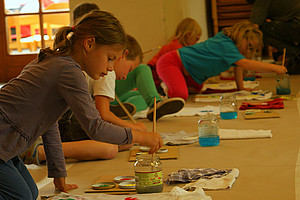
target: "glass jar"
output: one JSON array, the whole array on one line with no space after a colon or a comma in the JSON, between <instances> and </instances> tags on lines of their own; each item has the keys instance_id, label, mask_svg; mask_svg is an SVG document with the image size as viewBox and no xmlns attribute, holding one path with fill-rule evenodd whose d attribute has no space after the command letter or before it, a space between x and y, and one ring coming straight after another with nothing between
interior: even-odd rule
<instances>
[{"instance_id":1,"label":"glass jar","mask_svg":"<svg viewBox=\"0 0 300 200\"><path fill-rule=\"evenodd\" d=\"M199 142L200 146L206 147L211 146L215 146L219 145L220 141L218 130L219 130L219 122L216 115L210 114L209 113L206 115L201 116L198 122L198 126Z\"/></svg>"},{"instance_id":2,"label":"glass jar","mask_svg":"<svg viewBox=\"0 0 300 200\"><path fill-rule=\"evenodd\" d=\"M136 182L136 192L139 193L157 193L162 192L163 188L163 180L162 165L159 159L159 155L157 154L141 154L136 157L136 161L134 165L135 174Z\"/></svg>"},{"instance_id":3,"label":"glass jar","mask_svg":"<svg viewBox=\"0 0 300 200\"><path fill-rule=\"evenodd\" d=\"M276 89L276 93L279 95L289 95L291 93L291 89L290 78L288 74L280 74L282 75L278 75L276 81L277 79Z\"/></svg>"},{"instance_id":4,"label":"glass jar","mask_svg":"<svg viewBox=\"0 0 300 200\"><path fill-rule=\"evenodd\" d=\"M223 119L236 119L237 117L237 105L236 98L235 94L223 93L220 98L220 117Z\"/></svg>"}]
</instances>

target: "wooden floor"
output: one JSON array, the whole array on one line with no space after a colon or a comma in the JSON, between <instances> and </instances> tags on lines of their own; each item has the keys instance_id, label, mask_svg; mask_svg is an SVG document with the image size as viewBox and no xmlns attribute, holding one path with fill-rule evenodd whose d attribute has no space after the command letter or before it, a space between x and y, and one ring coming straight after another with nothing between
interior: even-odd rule
<instances>
[{"instance_id":1,"label":"wooden floor","mask_svg":"<svg viewBox=\"0 0 300 200\"><path fill-rule=\"evenodd\" d=\"M298 169L300 162L298 159L299 154L300 136L300 128L299 113L297 105L297 99L284 102L285 108L279 111L281 118L268 119L245 120L240 111L237 119L231 120L220 120L220 128L245 129L257 129L272 130L273 137L266 139L222 140L219 146L206 148L200 147L198 143L189 145L179 146L179 158L175 160L162 160L164 179L169 173L177 171L181 168L207 168L211 167L221 169L237 168L241 171L239 177L236 181L231 189L216 191L204 191L215 200L292 200L299 199L300 184L299 180L300 174ZM80 162L69 160L67 164L68 172L67 183L77 183L79 188L69 192L72 194L82 194L101 176L134 175L133 162L128 162L129 150L118 154L116 158L111 160ZM187 132L197 132L197 125L198 117L164 117L157 122L157 128L158 132L173 132L183 130ZM40 189L40 195L46 195L58 193L55 189L51 179L46 179L46 166L34 168L29 165L32 174ZM275 93L276 77L272 76L257 79L260 83L259 89L269 90ZM297 95L300 88L300 75L291 75L292 91L292 95ZM190 99L186 103L186 107L199 107L207 105L217 105L217 103L192 103ZM139 119L138 122L144 122L150 131L152 128L152 123L146 119ZM164 187L164 192L168 192L174 185Z\"/></svg>"}]
</instances>

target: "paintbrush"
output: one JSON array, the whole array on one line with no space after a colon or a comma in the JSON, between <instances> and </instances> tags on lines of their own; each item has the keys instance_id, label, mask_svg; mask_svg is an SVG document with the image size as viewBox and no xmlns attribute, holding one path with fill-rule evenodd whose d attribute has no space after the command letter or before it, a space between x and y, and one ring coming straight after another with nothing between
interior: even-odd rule
<instances>
[{"instance_id":1,"label":"paintbrush","mask_svg":"<svg viewBox=\"0 0 300 200\"><path fill-rule=\"evenodd\" d=\"M156 132L156 97L154 97L154 101L153 110L154 108L153 113L153 132Z\"/></svg>"},{"instance_id":2,"label":"paintbrush","mask_svg":"<svg viewBox=\"0 0 300 200\"><path fill-rule=\"evenodd\" d=\"M286 49L286 48L284 48L283 51L283 57L282 61L282 65L283 67L285 63Z\"/></svg>"},{"instance_id":3,"label":"paintbrush","mask_svg":"<svg viewBox=\"0 0 300 200\"><path fill-rule=\"evenodd\" d=\"M144 55L151 52L161 48L161 46L159 46L148 50L144 52L143 51L143 55Z\"/></svg>"},{"instance_id":4,"label":"paintbrush","mask_svg":"<svg viewBox=\"0 0 300 200\"><path fill-rule=\"evenodd\" d=\"M154 109L153 112L153 132L156 132L156 97L154 97L154 101L153 108ZM152 161L155 154L154 152L152 155ZM151 167L153 172L153 165Z\"/></svg>"},{"instance_id":5,"label":"paintbrush","mask_svg":"<svg viewBox=\"0 0 300 200\"><path fill-rule=\"evenodd\" d=\"M117 101L120 105L127 115L131 120L133 123L137 123L136 122L131 115L127 109L117 96L117 94L115 97Z\"/></svg>"}]
</instances>

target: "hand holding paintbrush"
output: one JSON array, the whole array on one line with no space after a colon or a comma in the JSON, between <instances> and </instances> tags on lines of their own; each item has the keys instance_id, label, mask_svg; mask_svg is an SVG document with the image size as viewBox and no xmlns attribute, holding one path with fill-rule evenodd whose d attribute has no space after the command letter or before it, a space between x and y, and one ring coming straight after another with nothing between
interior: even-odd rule
<instances>
[{"instance_id":1,"label":"hand holding paintbrush","mask_svg":"<svg viewBox=\"0 0 300 200\"><path fill-rule=\"evenodd\" d=\"M133 139L133 143L138 143L142 146L150 147L149 154L152 154L158 151L163 145L163 141L159 134L156 131L156 98L154 98L154 104L153 123L153 132L147 133L140 132L135 130L132 130Z\"/></svg>"}]
</instances>

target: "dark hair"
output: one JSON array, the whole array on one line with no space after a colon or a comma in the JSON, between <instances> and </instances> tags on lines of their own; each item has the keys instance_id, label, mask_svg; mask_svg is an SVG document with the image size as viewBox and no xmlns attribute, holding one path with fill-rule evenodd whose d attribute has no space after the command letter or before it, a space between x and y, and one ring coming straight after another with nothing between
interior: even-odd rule
<instances>
[{"instance_id":1,"label":"dark hair","mask_svg":"<svg viewBox=\"0 0 300 200\"><path fill-rule=\"evenodd\" d=\"M55 32L55 39L53 45L53 51L49 48L41 49L38 57L39 61L47 54L58 55L63 56L70 55L73 44L77 41L82 40L88 37L94 37L96 44L101 45L108 45L119 44L125 48L127 42L126 35L122 26L118 20L110 13L105 11L92 11L79 20L76 25L72 27L68 26L62 27Z\"/></svg>"},{"instance_id":2,"label":"dark hair","mask_svg":"<svg viewBox=\"0 0 300 200\"><path fill-rule=\"evenodd\" d=\"M129 52L129 53L126 57L127 60L135 60L138 56L139 58L140 63L142 63L143 59L143 55L142 50L139 44L135 38L127 34L126 36L127 38L127 44L126 48Z\"/></svg>"},{"instance_id":3,"label":"dark hair","mask_svg":"<svg viewBox=\"0 0 300 200\"><path fill-rule=\"evenodd\" d=\"M73 23L76 23L77 20L84 15L94 10L100 10L100 9L97 4L93 3L83 3L81 4L80 4L74 8L73 13Z\"/></svg>"}]
</instances>

